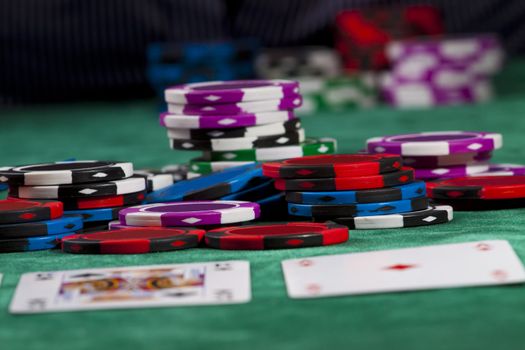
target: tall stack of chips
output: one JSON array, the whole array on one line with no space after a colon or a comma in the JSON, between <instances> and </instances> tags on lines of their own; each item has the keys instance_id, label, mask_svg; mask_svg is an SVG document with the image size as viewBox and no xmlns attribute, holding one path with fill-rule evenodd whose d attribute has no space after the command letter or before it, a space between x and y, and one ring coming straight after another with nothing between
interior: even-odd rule
<instances>
[{"instance_id":1,"label":"tall stack of chips","mask_svg":"<svg viewBox=\"0 0 525 350\"><path fill-rule=\"evenodd\" d=\"M0 252L18 252L51 249L55 248L59 243L62 238L72 235L83 228L83 221L81 216L77 215L64 215L63 204L57 201L48 201L42 202L26 200L9 199L7 200L0 200Z\"/></svg>"},{"instance_id":2,"label":"tall stack of chips","mask_svg":"<svg viewBox=\"0 0 525 350\"><path fill-rule=\"evenodd\" d=\"M146 181L147 176L139 175L133 175L133 164L129 162L95 161L65 161L53 163L36 164L13 167L4 167L0 169L0 176L6 179L9 186L8 198L25 199L39 202L52 200L60 202L65 214L70 215L80 215L84 230L94 229L106 226L107 222L115 219L121 209L130 205L139 204L145 199L148 181L152 187L160 184L151 177Z\"/></svg>"},{"instance_id":3,"label":"tall stack of chips","mask_svg":"<svg viewBox=\"0 0 525 350\"><path fill-rule=\"evenodd\" d=\"M274 178L276 188L285 191L289 214L298 217L307 217L323 221L329 220L355 229L394 228L437 224L452 221L452 208L448 206L430 206L425 191L425 183L421 181L414 181L414 172L412 168L402 166L401 156L386 154L367 155L363 154L343 154L341 155L315 156L290 159L280 162L271 162L263 164L263 175Z\"/></svg>"},{"instance_id":4,"label":"tall stack of chips","mask_svg":"<svg viewBox=\"0 0 525 350\"><path fill-rule=\"evenodd\" d=\"M244 81L212 82L189 84L171 87L165 90L165 98L168 105L168 112L160 114L160 124L166 127L171 148L181 150L198 150L203 151L202 157L191 160L189 178L248 163L281 159L305 155L324 154L335 153L336 141L328 138L306 138L299 119L294 115L294 110L302 104L302 97L299 91L299 85L296 81L284 80L248 80Z\"/></svg>"},{"instance_id":5,"label":"tall stack of chips","mask_svg":"<svg viewBox=\"0 0 525 350\"><path fill-rule=\"evenodd\" d=\"M416 179L431 180L442 178L452 178L470 176L491 171L489 162L493 151L502 147L502 135L496 133L457 131L441 131L439 132L428 132L413 134L403 134L370 138L366 141L368 153L387 153L400 155L403 159L403 163L414 168ZM492 171L502 170L503 165L494 164Z\"/></svg>"},{"instance_id":6,"label":"tall stack of chips","mask_svg":"<svg viewBox=\"0 0 525 350\"><path fill-rule=\"evenodd\" d=\"M387 102L394 106L401 107L427 107L443 105L483 102L489 100L492 96L492 88L491 77L500 70L503 59L503 50L497 36L490 34L480 34L471 36L457 37L426 37L392 42L388 46L386 52L392 64L392 70L383 77L381 84L384 96Z\"/></svg>"},{"instance_id":7,"label":"tall stack of chips","mask_svg":"<svg viewBox=\"0 0 525 350\"><path fill-rule=\"evenodd\" d=\"M332 48L313 46L305 46L301 47L275 48L263 50L256 58L256 70L259 77L265 79L281 78L299 80L304 103L297 110L297 114L308 115L320 111L337 111L352 108L365 108L375 105L377 98L377 91L375 74L369 73L359 73L355 72L348 76L344 76L340 54Z\"/></svg>"}]
</instances>

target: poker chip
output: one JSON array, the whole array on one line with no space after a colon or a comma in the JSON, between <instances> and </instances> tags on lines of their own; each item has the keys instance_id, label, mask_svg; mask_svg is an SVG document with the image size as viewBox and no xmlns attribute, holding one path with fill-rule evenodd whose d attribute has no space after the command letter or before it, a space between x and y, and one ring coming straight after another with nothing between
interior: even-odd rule
<instances>
[{"instance_id":1,"label":"poker chip","mask_svg":"<svg viewBox=\"0 0 525 350\"><path fill-rule=\"evenodd\" d=\"M14 167L0 167L0 179L3 177L7 179L10 184L27 185L57 185L87 183L118 180L130 177L133 173L133 167L132 163L101 161L65 161L61 162L26 165Z\"/></svg>"},{"instance_id":2,"label":"poker chip","mask_svg":"<svg viewBox=\"0 0 525 350\"><path fill-rule=\"evenodd\" d=\"M86 198L75 198L61 199L63 206L66 211L74 210L78 210L102 208L106 208L126 206L135 205L142 203L146 197L146 192L144 191L129 194L112 196L105 196Z\"/></svg>"},{"instance_id":3,"label":"poker chip","mask_svg":"<svg viewBox=\"0 0 525 350\"><path fill-rule=\"evenodd\" d=\"M170 174L173 178L173 182L177 182L186 179L186 175L188 171L188 165L186 164L169 164L164 166L160 169L161 173Z\"/></svg>"},{"instance_id":4,"label":"poker chip","mask_svg":"<svg viewBox=\"0 0 525 350\"><path fill-rule=\"evenodd\" d=\"M466 177L441 180L427 183L427 193L428 197L435 199L506 199L525 198L525 176L479 176L475 177Z\"/></svg>"},{"instance_id":5,"label":"poker chip","mask_svg":"<svg viewBox=\"0 0 525 350\"><path fill-rule=\"evenodd\" d=\"M299 179L275 179L275 187L280 190L287 191L328 191L351 190L370 189L395 186L412 182L414 179L414 169L403 166L400 171L377 175L353 177L325 178Z\"/></svg>"},{"instance_id":6,"label":"poker chip","mask_svg":"<svg viewBox=\"0 0 525 350\"><path fill-rule=\"evenodd\" d=\"M445 131L441 132L427 132L415 134L407 134L372 138L367 140L367 148L369 153L388 153L399 154L405 156L440 156L458 153L485 152L494 150L502 147L502 135L495 133L477 132L455 131Z\"/></svg>"},{"instance_id":7,"label":"poker chip","mask_svg":"<svg viewBox=\"0 0 525 350\"><path fill-rule=\"evenodd\" d=\"M402 160L398 155L378 154L373 155L361 154L342 154L338 155L330 155L310 156L290 159L279 162L271 162L263 164L263 175L276 178L321 178L344 177L374 175L396 171L400 169L402 165Z\"/></svg>"},{"instance_id":8,"label":"poker chip","mask_svg":"<svg viewBox=\"0 0 525 350\"><path fill-rule=\"evenodd\" d=\"M269 161L313 155L332 154L336 152L337 143L335 139L331 138L307 138L304 142L298 145L265 148L249 149L233 151L214 151L204 152L203 158L210 161Z\"/></svg>"},{"instance_id":9,"label":"poker chip","mask_svg":"<svg viewBox=\"0 0 525 350\"><path fill-rule=\"evenodd\" d=\"M277 123L283 123L290 120L297 119L292 111L270 111L272 112L249 113L230 115L208 115L204 116L188 115L184 115L165 113L160 113L160 125L169 128L196 129L218 129L246 127Z\"/></svg>"},{"instance_id":10,"label":"poker chip","mask_svg":"<svg viewBox=\"0 0 525 350\"><path fill-rule=\"evenodd\" d=\"M20 238L0 239L0 253L2 253L32 251L52 249L56 248L59 246L61 239L75 234L75 232L68 232L62 234L32 237Z\"/></svg>"},{"instance_id":11,"label":"poker chip","mask_svg":"<svg viewBox=\"0 0 525 350\"><path fill-rule=\"evenodd\" d=\"M143 177L146 181L146 187L148 192L156 191L169 186L174 183L174 175L167 173L163 173L157 170L135 170L133 175Z\"/></svg>"},{"instance_id":12,"label":"poker chip","mask_svg":"<svg viewBox=\"0 0 525 350\"><path fill-rule=\"evenodd\" d=\"M63 214L63 206L61 202L55 201L46 201L42 202L12 199L11 199L9 200L0 200L0 224L12 224L30 222L54 219L61 217Z\"/></svg>"},{"instance_id":13,"label":"poker chip","mask_svg":"<svg viewBox=\"0 0 525 350\"><path fill-rule=\"evenodd\" d=\"M200 175L204 174L208 174L219 171L243 165L256 163L252 161L207 161L202 158L196 158L189 161L189 165L191 172Z\"/></svg>"},{"instance_id":14,"label":"poker chip","mask_svg":"<svg viewBox=\"0 0 525 350\"><path fill-rule=\"evenodd\" d=\"M469 176L525 176L525 165L513 164L490 164L488 170L480 173L470 174Z\"/></svg>"},{"instance_id":15,"label":"poker chip","mask_svg":"<svg viewBox=\"0 0 525 350\"><path fill-rule=\"evenodd\" d=\"M77 215L66 215L62 217L55 219L42 221L0 225L0 246L3 239L12 238L20 238L38 236L53 235L76 231L82 229L83 227L82 217Z\"/></svg>"},{"instance_id":16,"label":"poker chip","mask_svg":"<svg viewBox=\"0 0 525 350\"><path fill-rule=\"evenodd\" d=\"M192 115L199 115L203 116L210 115L231 115L247 113L255 113L275 111L284 111L299 108L303 102L302 95L296 94L280 99L275 99L246 102L203 105L177 104L168 103L168 112L173 114Z\"/></svg>"},{"instance_id":17,"label":"poker chip","mask_svg":"<svg viewBox=\"0 0 525 350\"><path fill-rule=\"evenodd\" d=\"M482 162L490 160L492 156L492 152L471 152L469 153L460 153L442 156L423 156L411 157L403 156L403 164L406 166L410 166L416 168L433 168L464 165L469 164Z\"/></svg>"},{"instance_id":18,"label":"poker chip","mask_svg":"<svg viewBox=\"0 0 525 350\"><path fill-rule=\"evenodd\" d=\"M401 228L423 226L446 223L452 221L453 217L453 208L445 205L437 205L435 206L430 206L424 210L416 211L405 213L386 215L369 216L349 217L331 218L331 220L339 224L347 226L350 229L378 229Z\"/></svg>"},{"instance_id":19,"label":"poker chip","mask_svg":"<svg viewBox=\"0 0 525 350\"><path fill-rule=\"evenodd\" d=\"M238 80L236 81L221 81L197 83L188 84L171 87L165 90L165 99L167 103L188 104L212 104L233 103L274 99L280 99L292 95L297 95L299 92L299 85L297 82L288 80Z\"/></svg>"},{"instance_id":20,"label":"poker chip","mask_svg":"<svg viewBox=\"0 0 525 350\"><path fill-rule=\"evenodd\" d=\"M223 196L240 191L246 187L254 179L262 176L262 170L260 165L256 164L246 164L189 180L181 181L161 190L150 193L147 197L147 203L167 202L189 200L204 200L217 199Z\"/></svg>"},{"instance_id":21,"label":"poker chip","mask_svg":"<svg viewBox=\"0 0 525 350\"><path fill-rule=\"evenodd\" d=\"M13 197L31 199L52 199L92 197L120 195L139 192L146 190L146 182L143 176L136 176L124 179L112 181L92 183L82 184L78 184L38 186L18 186L20 187L11 186L9 190L9 196Z\"/></svg>"},{"instance_id":22,"label":"poker chip","mask_svg":"<svg viewBox=\"0 0 525 350\"><path fill-rule=\"evenodd\" d=\"M448 178L452 178L468 176L474 176L479 173L482 173L489 170L489 164L464 164L466 165L452 166L448 167L430 168L427 169L423 168L415 168L415 177L418 179L425 179Z\"/></svg>"},{"instance_id":23,"label":"poker chip","mask_svg":"<svg viewBox=\"0 0 525 350\"><path fill-rule=\"evenodd\" d=\"M116 207L112 208L87 209L83 210L75 210L65 211L64 213L68 215L77 215L81 216L84 223L97 222L104 221L108 221L117 219L119 211L127 207Z\"/></svg>"},{"instance_id":24,"label":"poker chip","mask_svg":"<svg viewBox=\"0 0 525 350\"><path fill-rule=\"evenodd\" d=\"M428 200L425 196L421 198L417 198L404 200L384 202L375 203L357 204L350 205L346 204L342 205L317 205L288 203L288 213L295 216L303 216L320 218L321 217L341 217L368 216L382 215L408 212L426 209L429 204Z\"/></svg>"},{"instance_id":25,"label":"poker chip","mask_svg":"<svg viewBox=\"0 0 525 350\"><path fill-rule=\"evenodd\" d=\"M206 245L213 248L229 250L257 250L290 248L311 247L331 245L343 243L347 241L349 237L348 228L331 222L321 223L297 222L274 224L259 224L236 227L226 227L213 230L206 232L204 239Z\"/></svg>"},{"instance_id":26,"label":"poker chip","mask_svg":"<svg viewBox=\"0 0 525 350\"><path fill-rule=\"evenodd\" d=\"M180 140L170 139L170 145L172 149L191 150L203 150L207 151L211 150L218 151L227 151L240 150L254 148L259 148L278 147L288 145L296 145L305 141L305 132L303 128L295 131L291 131L285 134L281 135L254 137L226 138L222 139L200 140Z\"/></svg>"},{"instance_id":27,"label":"poker chip","mask_svg":"<svg viewBox=\"0 0 525 350\"><path fill-rule=\"evenodd\" d=\"M260 209L258 204L249 202L239 201L188 201L184 202L158 203L126 208L119 212L119 219L122 224L133 226L161 226L165 227L174 226L193 226L225 224L249 221L257 218L260 214Z\"/></svg>"},{"instance_id":28,"label":"poker chip","mask_svg":"<svg viewBox=\"0 0 525 350\"><path fill-rule=\"evenodd\" d=\"M289 218L287 211L287 204L285 198L285 193L281 192L276 193L267 197L255 200L256 203L260 205L261 214L258 220L265 220L274 222L277 220L284 220Z\"/></svg>"},{"instance_id":29,"label":"poker chip","mask_svg":"<svg viewBox=\"0 0 525 350\"><path fill-rule=\"evenodd\" d=\"M453 207L455 211L490 211L497 210L520 209L525 208L525 198L519 198L515 199L449 199L445 200L439 199L435 201L441 205L447 205Z\"/></svg>"},{"instance_id":30,"label":"poker chip","mask_svg":"<svg viewBox=\"0 0 525 350\"><path fill-rule=\"evenodd\" d=\"M119 220L115 220L108 223L107 226L109 230L115 230L127 228L135 228L137 227L125 225L121 224Z\"/></svg>"},{"instance_id":31,"label":"poker chip","mask_svg":"<svg viewBox=\"0 0 525 350\"><path fill-rule=\"evenodd\" d=\"M399 186L382 188L369 190L353 191L312 192L286 192L286 202L304 204L345 204L372 203L394 201L413 199L421 197L426 195L426 189L425 182L421 181L414 182Z\"/></svg>"},{"instance_id":32,"label":"poker chip","mask_svg":"<svg viewBox=\"0 0 525 350\"><path fill-rule=\"evenodd\" d=\"M270 195L278 193L274 186L274 181L263 177L251 182L251 186L241 191L224 196L219 199L224 200L234 200L256 202L259 200L266 198Z\"/></svg>"},{"instance_id":33,"label":"poker chip","mask_svg":"<svg viewBox=\"0 0 525 350\"><path fill-rule=\"evenodd\" d=\"M169 251L179 250L197 247L204 235L205 231L193 228L168 228L148 227L146 228L126 228L113 231L105 231L74 235L62 239L61 248L63 252L81 254L134 254Z\"/></svg>"},{"instance_id":34,"label":"poker chip","mask_svg":"<svg viewBox=\"0 0 525 350\"><path fill-rule=\"evenodd\" d=\"M272 136L285 134L292 131L295 131L301 128L301 124L300 119L296 118L283 122L275 123L255 126L226 129L178 129L168 128L168 138L173 139L181 139L202 140L219 139L245 137L251 137Z\"/></svg>"}]
</instances>

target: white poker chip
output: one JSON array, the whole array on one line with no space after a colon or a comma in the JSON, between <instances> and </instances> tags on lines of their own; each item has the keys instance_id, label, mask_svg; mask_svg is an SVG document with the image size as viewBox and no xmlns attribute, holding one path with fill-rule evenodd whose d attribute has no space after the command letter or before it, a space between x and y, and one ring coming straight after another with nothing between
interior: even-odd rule
<instances>
[{"instance_id":1,"label":"white poker chip","mask_svg":"<svg viewBox=\"0 0 525 350\"><path fill-rule=\"evenodd\" d=\"M169 186L174 183L174 178L172 174L163 173L159 171L145 170L135 170L134 175L141 176L145 178L147 183L147 191L150 192L159 190Z\"/></svg>"}]
</instances>

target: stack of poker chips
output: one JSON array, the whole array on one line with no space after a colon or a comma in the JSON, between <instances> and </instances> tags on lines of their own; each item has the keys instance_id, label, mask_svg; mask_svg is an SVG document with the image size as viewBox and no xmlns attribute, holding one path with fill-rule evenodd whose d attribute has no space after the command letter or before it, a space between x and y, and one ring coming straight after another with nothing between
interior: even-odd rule
<instances>
[{"instance_id":1,"label":"stack of poker chips","mask_svg":"<svg viewBox=\"0 0 525 350\"><path fill-rule=\"evenodd\" d=\"M336 47L343 58L344 68L348 71L375 71L388 68L389 63L385 53L385 47L393 40L425 35L439 35L445 32L440 12L434 7L426 5L409 5L411 6L385 7L373 7L362 9L345 10L338 14L336 18L337 35L336 40Z\"/></svg>"},{"instance_id":2,"label":"stack of poker chips","mask_svg":"<svg viewBox=\"0 0 525 350\"><path fill-rule=\"evenodd\" d=\"M9 252L19 252L50 249L56 248L62 238L72 235L83 229L83 221L81 216L77 215L64 215L63 204L57 201L50 201L42 202L26 200L9 199L7 200L0 200L0 252L4 253Z\"/></svg>"},{"instance_id":3,"label":"stack of poker chips","mask_svg":"<svg viewBox=\"0 0 525 350\"><path fill-rule=\"evenodd\" d=\"M448 206L430 206L426 194L424 181L414 181L414 172L412 168L402 166L401 156L386 154L343 154L339 155L316 156L296 158L278 162L263 163L263 174L274 179L276 188L285 191L289 214L301 218L313 218L316 222L329 220L356 229L393 228L430 225L452 221L452 208Z\"/></svg>"},{"instance_id":4,"label":"stack of poker chips","mask_svg":"<svg viewBox=\"0 0 525 350\"><path fill-rule=\"evenodd\" d=\"M385 74L380 84L385 99L389 104L399 107L427 107L482 102L490 100L493 95L491 77L500 70L504 56L502 47L497 37L491 34L478 34L469 36L457 37L426 37L392 42L387 48L386 52L392 64L391 72Z\"/></svg>"},{"instance_id":5,"label":"stack of poker chips","mask_svg":"<svg viewBox=\"0 0 525 350\"><path fill-rule=\"evenodd\" d=\"M432 180L444 178L452 178L481 175L487 175L491 173L495 175L504 171L518 174L524 170L519 166L496 164L490 165L488 162L492 156L493 151L502 147L502 135L496 133L461 131L440 131L438 132L428 132L385 136L371 138L366 141L368 153L387 153L399 155L403 158L403 164L414 168L416 179L427 180Z\"/></svg>"},{"instance_id":6,"label":"stack of poker chips","mask_svg":"<svg viewBox=\"0 0 525 350\"><path fill-rule=\"evenodd\" d=\"M236 166L259 161L268 161L313 154L331 154L335 152L336 142L329 138L306 138L304 129L293 111L303 103L298 82L287 80L243 80L239 81L195 83L170 87L165 90L165 99L168 105L168 112L160 115L160 124L166 127L171 149L203 152L202 157L194 159L190 162L189 178Z\"/></svg>"},{"instance_id":7,"label":"stack of poker chips","mask_svg":"<svg viewBox=\"0 0 525 350\"><path fill-rule=\"evenodd\" d=\"M172 43L168 42L162 43L154 43L149 46L147 54L148 62L147 75L150 83L161 97L165 88L172 85L190 82L197 82L219 80L250 79L254 77L254 61L260 45L256 39L250 38L210 42L204 42Z\"/></svg>"},{"instance_id":8,"label":"stack of poker chips","mask_svg":"<svg viewBox=\"0 0 525 350\"><path fill-rule=\"evenodd\" d=\"M147 193L148 184L153 187L163 186L167 184L156 181L154 175L134 175L132 163L126 162L98 161L66 161L53 163L36 164L13 167L4 167L0 169L0 176L6 179L9 186L8 198L13 198L37 201L45 201L52 200L61 202L66 215L80 215L84 223L84 230L97 229L103 227L110 221L116 218L119 211L125 207L142 203Z\"/></svg>"}]
</instances>

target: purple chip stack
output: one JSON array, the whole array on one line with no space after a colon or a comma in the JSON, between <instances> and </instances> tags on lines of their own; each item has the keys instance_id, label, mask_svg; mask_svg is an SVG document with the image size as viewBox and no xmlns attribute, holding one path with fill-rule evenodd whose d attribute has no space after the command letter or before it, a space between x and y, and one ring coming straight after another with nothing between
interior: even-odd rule
<instances>
[{"instance_id":1,"label":"purple chip stack","mask_svg":"<svg viewBox=\"0 0 525 350\"><path fill-rule=\"evenodd\" d=\"M491 34L476 34L476 35L456 37L433 37L413 39L393 42L387 48L387 55L392 64L392 69L382 77L381 86L384 98L389 104L399 107L429 107L441 105L447 105L482 102L490 100L493 95L491 77L501 69L504 55L501 45L497 37Z\"/></svg>"}]
</instances>

